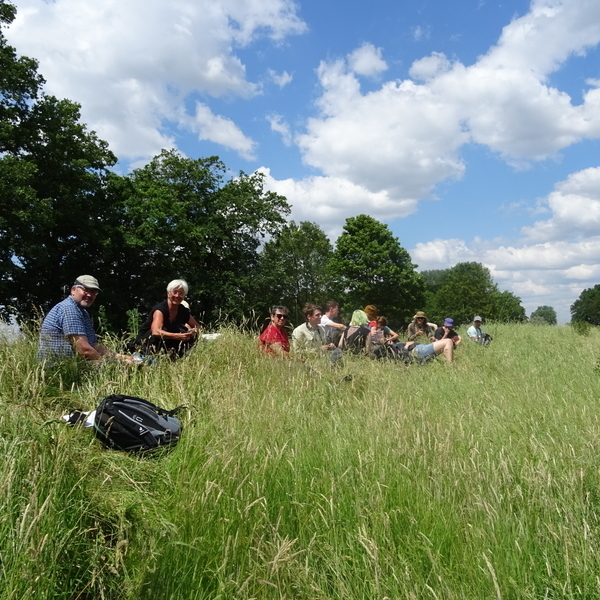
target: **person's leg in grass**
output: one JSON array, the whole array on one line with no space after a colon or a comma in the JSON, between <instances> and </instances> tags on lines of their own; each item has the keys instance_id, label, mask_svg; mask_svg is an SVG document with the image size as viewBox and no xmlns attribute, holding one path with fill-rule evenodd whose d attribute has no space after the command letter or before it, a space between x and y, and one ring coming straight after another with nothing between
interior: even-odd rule
<instances>
[{"instance_id":1,"label":"person's leg in grass","mask_svg":"<svg viewBox=\"0 0 600 600\"><path fill-rule=\"evenodd\" d=\"M444 354L446 361L450 363L453 362L453 358L454 342L450 339L444 339L434 342L433 341L433 345L436 355Z\"/></svg>"}]
</instances>

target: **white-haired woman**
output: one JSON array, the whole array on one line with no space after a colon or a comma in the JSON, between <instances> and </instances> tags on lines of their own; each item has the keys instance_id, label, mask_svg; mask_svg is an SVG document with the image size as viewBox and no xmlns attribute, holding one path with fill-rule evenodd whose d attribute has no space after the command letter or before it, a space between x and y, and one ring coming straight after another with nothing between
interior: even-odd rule
<instances>
[{"instance_id":1,"label":"white-haired woman","mask_svg":"<svg viewBox=\"0 0 600 600\"><path fill-rule=\"evenodd\" d=\"M189 289L186 281L182 279L176 279L167 284L167 299L154 306L141 328L137 339L146 353L154 353L164 350L181 356L195 343L200 324L192 317L189 309L184 302L185 297Z\"/></svg>"}]
</instances>

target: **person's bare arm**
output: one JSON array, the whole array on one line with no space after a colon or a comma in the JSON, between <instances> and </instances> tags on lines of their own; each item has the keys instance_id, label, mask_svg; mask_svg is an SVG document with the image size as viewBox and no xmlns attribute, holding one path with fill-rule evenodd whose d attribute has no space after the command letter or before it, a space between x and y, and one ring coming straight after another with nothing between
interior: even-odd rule
<instances>
[{"instance_id":1,"label":"person's bare arm","mask_svg":"<svg viewBox=\"0 0 600 600\"><path fill-rule=\"evenodd\" d=\"M74 349L77 354L83 357L87 360L99 360L108 353L107 349L101 346L91 344L86 335L70 335L68 338L73 346Z\"/></svg>"},{"instance_id":2,"label":"person's bare arm","mask_svg":"<svg viewBox=\"0 0 600 600\"><path fill-rule=\"evenodd\" d=\"M192 315L188 321L187 325L193 329L197 331L198 331L202 328L201 326Z\"/></svg>"},{"instance_id":3,"label":"person's bare arm","mask_svg":"<svg viewBox=\"0 0 600 600\"><path fill-rule=\"evenodd\" d=\"M386 343L394 343L399 337L399 335L395 332L393 330L389 329L390 338L389 336L386 340Z\"/></svg>"},{"instance_id":4,"label":"person's bare arm","mask_svg":"<svg viewBox=\"0 0 600 600\"><path fill-rule=\"evenodd\" d=\"M100 360L108 356L121 360L127 363L133 363L134 361L133 357L126 355L116 353L98 344L91 344L86 335L72 335L68 337L74 348L76 353L89 361L93 361Z\"/></svg>"},{"instance_id":5,"label":"person's bare arm","mask_svg":"<svg viewBox=\"0 0 600 600\"><path fill-rule=\"evenodd\" d=\"M189 330L183 333L174 333L163 330L164 320L164 316L160 310L156 310L153 315L153 318L151 326L151 335L178 340L186 340L195 334L195 330Z\"/></svg>"},{"instance_id":6,"label":"person's bare arm","mask_svg":"<svg viewBox=\"0 0 600 600\"><path fill-rule=\"evenodd\" d=\"M276 342L274 343L269 343L269 346L276 356L287 359L290 359L291 357L288 352L285 351L283 346L281 342Z\"/></svg>"}]
</instances>

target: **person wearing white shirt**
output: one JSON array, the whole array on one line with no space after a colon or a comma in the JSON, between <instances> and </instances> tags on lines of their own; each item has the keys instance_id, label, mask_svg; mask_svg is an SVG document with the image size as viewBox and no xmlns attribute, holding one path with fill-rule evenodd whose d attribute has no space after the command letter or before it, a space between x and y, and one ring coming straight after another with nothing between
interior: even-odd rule
<instances>
[{"instance_id":1,"label":"person wearing white shirt","mask_svg":"<svg viewBox=\"0 0 600 600\"><path fill-rule=\"evenodd\" d=\"M491 339L492 338L481 329L482 319L480 316L475 316L472 326L467 329L467 334L471 340L482 345L488 345Z\"/></svg>"}]
</instances>

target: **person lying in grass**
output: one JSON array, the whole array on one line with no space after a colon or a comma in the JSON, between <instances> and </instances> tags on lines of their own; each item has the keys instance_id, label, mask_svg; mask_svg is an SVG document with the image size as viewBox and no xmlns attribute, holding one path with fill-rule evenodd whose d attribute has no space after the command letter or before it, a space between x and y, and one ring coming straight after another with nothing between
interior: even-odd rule
<instances>
[{"instance_id":1,"label":"person lying in grass","mask_svg":"<svg viewBox=\"0 0 600 600\"><path fill-rule=\"evenodd\" d=\"M449 363L453 362L454 343L451 339L448 338L436 341L429 344L420 344L412 342L407 342L404 347L407 350L412 352L420 358L425 359L439 355L443 353L446 360Z\"/></svg>"}]
</instances>

